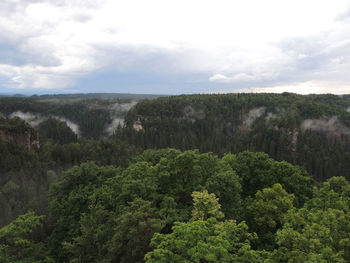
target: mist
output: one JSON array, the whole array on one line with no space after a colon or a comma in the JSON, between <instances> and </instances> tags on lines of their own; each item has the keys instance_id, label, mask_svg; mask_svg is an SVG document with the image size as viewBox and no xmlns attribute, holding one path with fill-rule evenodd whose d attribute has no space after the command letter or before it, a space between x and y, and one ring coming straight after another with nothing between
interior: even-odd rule
<instances>
[{"instance_id":1,"label":"mist","mask_svg":"<svg viewBox=\"0 0 350 263\"><path fill-rule=\"evenodd\" d=\"M65 118L56 116L49 116L51 117L61 121L65 122L66 124L78 137L79 138L81 134L80 133L79 125Z\"/></svg>"},{"instance_id":2,"label":"mist","mask_svg":"<svg viewBox=\"0 0 350 263\"><path fill-rule=\"evenodd\" d=\"M192 106L186 106L183 110L183 117L184 119L188 119L194 122L197 120L201 120L205 118L205 114L203 110L199 109L199 110L194 109Z\"/></svg>"},{"instance_id":3,"label":"mist","mask_svg":"<svg viewBox=\"0 0 350 263\"><path fill-rule=\"evenodd\" d=\"M112 135L119 125L122 126L124 125L124 119L120 118L114 118L111 124L106 128L106 133L107 131L108 135Z\"/></svg>"},{"instance_id":4,"label":"mist","mask_svg":"<svg viewBox=\"0 0 350 263\"><path fill-rule=\"evenodd\" d=\"M108 109L115 112L127 112L129 110L139 102L135 101L132 101L129 103L116 103L109 106Z\"/></svg>"},{"instance_id":5,"label":"mist","mask_svg":"<svg viewBox=\"0 0 350 263\"><path fill-rule=\"evenodd\" d=\"M268 112L265 118L266 122L267 125L272 119L273 119L277 117L277 115L271 112Z\"/></svg>"},{"instance_id":6,"label":"mist","mask_svg":"<svg viewBox=\"0 0 350 263\"><path fill-rule=\"evenodd\" d=\"M112 122L107 126L105 130L108 135L112 135L119 125L122 126L124 125L124 120L123 116L134 106L139 102L136 101L132 101L128 103L116 103L111 105L107 108L110 112L111 114Z\"/></svg>"},{"instance_id":7,"label":"mist","mask_svg":"<svg viewBox=\"0 0 350 263\"><path fill-rule=\"evenodd\" d=\"M16 117L18 117L23 120L30 124L33 128L34 127L38 126L43 120L47 119L38 114L34 114L30 113L29 112L25 113L21 111L17 111L12 113L8 116L11 118Z\"/></svg>"},{"instance_id":8,"label":"mist","mask_svg":"<svg viewBox=\"0 0 350 263\"><path fill-rule=\"evenodd\" d=\"M308 119L303 121L301 125L301 129L304 130L309 130L321 132L324 132L331 135L335 135L339 134L344 135L349 135L350 133L350 129L342 123L339 121L337 116L332 116L331 118L327 119L324 118L320 119Z\"/></svg>"},{"instance_id":9,"label":"mist","mask_svg":"<svg viewBox=\"0 0 350 263\"><path fill-rule=\"evenodd\" d=\"M247 115L244 116L243 125L245 128L250 129L255 120L262 116L265 113L266 109L265 107L261 107L259 108L255 108L250 110Z\"/></svg>"},{"instance_id":10,"label":"mist","mask_svg":"<svg viewBox=\"0 0 350 263\"><path fill-rule=\"evenodd\" d=\"M51 117L52 118L65 122L68 127L80 138L80 134L79 125L63 117L61 117L53 115L47 116L43 116L39 114L36 114L28 112L25 113L21 111L17 111L12 113L8 116L11 118L16 117L18 117L23 120L30 124L32 127L36 127L42 122L46 120Z\"/></svg>"}]
</instances>

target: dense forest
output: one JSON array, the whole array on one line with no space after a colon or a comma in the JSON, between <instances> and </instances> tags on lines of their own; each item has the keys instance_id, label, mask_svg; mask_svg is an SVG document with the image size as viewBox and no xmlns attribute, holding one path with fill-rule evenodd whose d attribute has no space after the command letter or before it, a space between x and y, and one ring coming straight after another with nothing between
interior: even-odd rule
<instances>
[{"instance_id":1,"label":"dense forest","mask_svg":"<svg viewBox=\"0 0 350 263\"><path fill-rule=\"evenodd\" d=\"M97 97L61 96L36 96L28 98L0 98L0 262L255 262L350 262L350 117L350 96L318 95L303 96L284 92L284 94L244 94L194 95L153 98L114 97L101 94Z\"/></svg>"},{"instance_id":2,"label":"dense forest","mask_svg":"<svg viewBox=\"0 0 350 263\"><path fill-rule=\"evenodd\" d=\"M292 163L304 166L318 181L322 181L330 177L340 175L350 179L350 96L322 95L313 95L305 96L289 93L281 94L232 94L190 95L146 100L139 103L128 112L125 119L126 127L118 131L118 136L129 142L145 149L171 147L184 150L193 149L198 149L202 152L213 152L221 156L227 152L236 153L246 150L264 152L278 160L285 160Z\"/></svg>"},{"instance_id":3,"label":"dense forest","mask_svg":"<svg viewBox=\"0 0 350 263\"><path fill-rule=\"evenodd\" d=\"M25 120L30 124L35 127L50 118L56 120L65 122L77 136L90 139L98 139L110 135L117 126L122 123L123 118L126 113L132 106L136 104L136 100L128 99L124 100L118 99L78 99L74 97L45 97L40 97L18 98L14 97L4 98L0 98L0 113L8 117L18 117Z\"/></svg>"}]
</instances>

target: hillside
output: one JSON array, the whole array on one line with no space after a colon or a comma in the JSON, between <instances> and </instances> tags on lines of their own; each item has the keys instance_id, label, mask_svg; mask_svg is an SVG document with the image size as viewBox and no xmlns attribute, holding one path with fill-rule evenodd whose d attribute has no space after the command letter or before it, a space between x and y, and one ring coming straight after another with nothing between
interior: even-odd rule
<instances>
[{"instance_id":1,"label":"hillside","mask_svg":"<svg viewBox=\"0 0 350 263\"><path fill-rule=\"evenodd\" d=\"M8 117L20 117L39 130L39 139L41 143L49 140L60 143L72 143L82 139L101 139L112 135L117 130L114 138L144 149L173 147L181 150L198 149L202 152L211 152L221 155L228 152L237 153L245 150L265 152L277 160L286 160L294 164L302 165L319 181L341 174L350 179L350 96L320 95L305 96L288 93L281 94L219 94L187 95L168 97L158 97L154 95L106 94L86 94L46 95L21 98L0 98L0 112ZM146 98L152 99L138 100Z\"/></svg>"},{"instance_id":2,"label":"hillside","mask_svg":"<svg viewBox=\"0 0 350 263\"><path fill-rule=\"evenodd\" d=\"M319 181L337 175L342 175L350 179L350 96L320 95L313 95L305 96L288 93L281 94L230 94L208 95L186 95L142 101L129 111L125 118L125 128L119 130L117 136L146 149L172 147L184 150L191 149L198 149L202 152L210 151L220 155L229 152L235 153L245 150L262 151L279 160L286 160L294 164L302 165Z\"/></svg>"},{"instance_id":3,"label":"hillside","mask_svg":"<svg viewBox=\"0 0 350 263\"><path fill-rule=\"evenodd\" d=\"M0 113L10 118L15 116L24 120L34 127L38 127L41 123L50 119L54 119L65 122L68 127L74 132L78 138L97 139L111 135L117 126L123 124L123 118L127 111L137 103L137 100L129 99L114 99L113 97L106 99L87 98L84 96L79 98L75 96L44 96L42 97L36 97L16 98L14 97L0 98Z\"/></svg>"},{"instance_id":4,"label":"hillside","mask_svg":"<svg viewBox=\"0 0 350 263\"><path fill-rule=\"evenodd\" d=\"M350 258L350 200L349 167L350 96L317 95L303 96L287 93L283 94L249 94L195 95L168 97L139 101L107 99L7 98L0 99L0 110L5 116L0 116L0 259L6 262L202 262L288 262L297 256L296 262L348 262ZM27 138L32 133L34 146L39 135L40 147L29 147L18 138Z\"/></svg>"}]
</instances>

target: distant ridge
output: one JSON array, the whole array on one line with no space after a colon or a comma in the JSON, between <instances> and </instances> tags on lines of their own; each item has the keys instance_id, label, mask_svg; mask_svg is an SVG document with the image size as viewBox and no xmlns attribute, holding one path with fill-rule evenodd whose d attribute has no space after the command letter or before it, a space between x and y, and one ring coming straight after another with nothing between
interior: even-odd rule
<instances>
[{"instance_id":1,"label":"distant ridge","mask_svg":"<svg viewBox=\"0 0 350 263\"><path fill-rule=\"evenodd\" d=\"M131 99L135 100L154 99L160 97L166 97L170 95L145 94L141 94L119 93L77 93L75 94L51 94L37 95L33 95L30 97L37 98L61 98L82 99Z\"/></svg>"},{"instance_id":2,"label":"distant ridge","mask_svg":"<svg viewBox=\"0 0 350 263\"><path fill-rule=\"evenodd\" d=\"M0 97L28 97L28 95L20 94L12 94L0 93Z\"/></svg>"}]
</instances>

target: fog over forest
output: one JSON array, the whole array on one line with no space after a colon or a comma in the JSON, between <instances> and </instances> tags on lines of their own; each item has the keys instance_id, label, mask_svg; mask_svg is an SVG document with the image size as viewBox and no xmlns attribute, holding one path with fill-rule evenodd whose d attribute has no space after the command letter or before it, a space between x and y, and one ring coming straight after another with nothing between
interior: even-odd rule
<instances>
[{"instance_id":1,"label":"fog over forest","mask_svg":"<svg viewBox=\"0 0 350 263\"><path fill-rule=\"evenodd\" d=\"M213 94L170 96L147 99L94 98L88 94L78 99L68 99L63 95L49 100L44 97L0 97L0 211L0 258L12 262L167 262L171 259L175 262L208 260L212 262L287 262L299 254L298 263L314 259L319 263L331 258L339 262L350 261L348 246L350 221L349 181L350 177L350 96L279 94L247 94Z\"/></svg>"},{"instance_id":2,"label":"fog over forest","mask_svg":"<svg viewBox=\"0 0 350 263\"><path fill-rule=\"evenodd\" d=\"M0 0L0 263L218 263L348 263L350 257L350 0L234 0L128 0Z\"/></svg>"}]
</instances>

